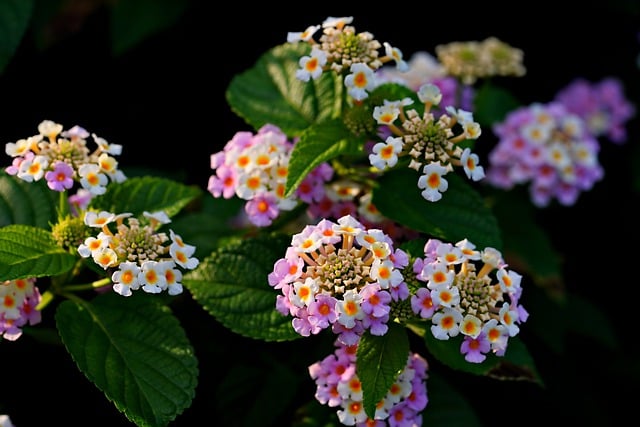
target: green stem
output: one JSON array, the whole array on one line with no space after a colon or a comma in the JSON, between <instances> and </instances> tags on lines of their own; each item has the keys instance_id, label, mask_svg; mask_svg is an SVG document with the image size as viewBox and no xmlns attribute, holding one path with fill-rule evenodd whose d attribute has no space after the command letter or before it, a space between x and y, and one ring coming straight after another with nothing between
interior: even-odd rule
<instances>
[{"instance_id":1,"label":"green stem","mask_svg":"<svg viewBox=\"0 0 640 427\"><path fill-rule=\"evenodd\" d=\"M42 311L47 305L53 301L54 297L54 293L49 290L46 290L42 295L41 299L39 303L35 308L35 310Z\"/></svg>"},{"instance_id":2,"label":"green stem","mask_svg":"<svg viewBox=\"0 0 640 427\"><path fill-rule=\"evenodd\" d=\"M65 217L69 212L69 206L67 198L67 191L60 191L59 194L58 216L59 220Z\"/></svg>"},{"instance_id":3,"label":"green stem","mask_svg":"<svg viewBox=\"0 0 640 427\"><path fill-rule=\"evenodd\" d=\"M61 288L65 291L65 295L69 291L79 291L100 288L107 285L111 282L111 279L108 277L90 283L71 285L66 285Z\"/></svg>"},{"instance_id":4,"label":"green stem","mask_svg":"<svg viewBox=\"0 0 640 427\"><path fill-rule=\"evenodd\" d=\"M63 296L69 299L72 299L73 293L72 292L99 288L108 285L112 280L108 277L90 283L71 285L67 285L53 284L50 289L43 293L40 303L36 307L36 309L41 311L52 302L56 295Z\"/></svg>"},{"instance_id":5,"label":"green stem","mask_svg":"<svg viewBox=\"0 0 640 427\"><path fill-rule=\"evenodd\" d=\"M64 297L70 300L75 302L79 305L81 305L85 303L86 302L75 294L66 292L61 294Z\"/></svg>"}]
</instances>

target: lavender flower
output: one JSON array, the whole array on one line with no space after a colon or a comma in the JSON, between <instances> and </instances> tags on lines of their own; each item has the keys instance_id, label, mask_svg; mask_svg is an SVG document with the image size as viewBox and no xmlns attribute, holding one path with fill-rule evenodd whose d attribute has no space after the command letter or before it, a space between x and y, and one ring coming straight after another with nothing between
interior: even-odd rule
<instances>
[{"instance_id":1,"label":"lavender flower","mask_svg":"<svg viewBox=\"0 0 640 427\"><path fill-rule=\"evenodd\" d=\"M309 374L316 384L315 398L322 404L337 408L338 418L343 425L370 426L394 426L398 425L415 426L422 424L422 412L428 404L428 400L426 383L428 367L427 360L415 353L409 355L406 365L381 401L376 406L376 411L373 418L369 418L364 411L362 386L356 370L356 359L357 343L348 346L336 340L334 353L309 366ZM397 420L403 420L400 425Z\"/></svg>"},{"instance_id":2,"label":"lavender flower","mask_svg":"<svg viewBox=\"0 0 640 427\"><path fill-rule=\"evenodd\" d=\"M556 94L555 101L562 103L568 111L582 118L586 124L588 130L596 137L605 137L615 144L624 144L628 138L625 126L626 122L634 116L636 111L634 105L626 99L622 82L618 78L609 77L594 83L580 78L575 80Z\"/></svg>"},{"instance_id":3,"label":"lavender flower","mask_svg":"<svg viewBox=\"0 0 640 427\"><path fill-rule=\"evenodd\" d=\"M547 206L554 197L563 205L567 206L575 204L580 193L591 189L603 176L604 172L598 160L599 143L581 118L569 112L563 104L555 102L547 104L536 103L526 107L522 107L509 113L503 122L494 125L494 133L499 137L499 142L489 154L489 167L487 171L487 182L499 188L509 189L519 184L528 184L532 201L538 207Z\"/></svg>"}]
</instances>

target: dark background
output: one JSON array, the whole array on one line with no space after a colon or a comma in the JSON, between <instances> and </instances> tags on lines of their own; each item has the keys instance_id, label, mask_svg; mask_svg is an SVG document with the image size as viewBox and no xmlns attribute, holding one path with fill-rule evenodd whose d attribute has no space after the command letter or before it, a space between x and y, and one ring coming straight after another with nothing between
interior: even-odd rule
<instances>
[{"instance_id":1,"label":"dark background","mask_svg":"<svg viewBox=\"0 0 640 427\"><path fill-rule=\"evenodd\" d=\"M41 47L32 33L28 33L0 79L1 138L4 143L31 136L43 119L54 120L68 128L77 124L123 147L119 165L160 168L188 183L206 188L210 155L220 149L237 131L250 129L228 109L224 93L233 75L250 68L264 51L286 41L286 34L323 21L328 16L353 16L357 31L367 31L401 49L408 60L414 51L424 50L434 54L436 45L456 41L481 40L492 35L523 50L527 76L502 81L523 104L551 101L557 91L579 76L595 82L612 75L623 80L628 98L639 106L639 16L637 2L618 0L560 7L560 2L512 2L513 6L491 6L492 2L431 2L418 9L403 3L375 15L360 15L354 10L332 10L315 14L320 5L275 6L259 11L254 6L226 4L224 10L207 1L191 1L176 24L117 56L111 52L109 8L100 1L71 1L79 6L48 24L51 43ZM593 303L606 314L620 347L612 350L583 335L567 335L564 355L553 353L525 327L521 335L530 346L548 389L525 383L501 382L451 373L454 383L473 403L485 426L506 425L516 422L571 422L577 425L615 425L617 420L635 416L632 399L638 390L638 353L634 345L638 279L634 268L638 236L635 211L639 197L632 185L639 133L638 118L628 123L629 141L621 147L604 141L600 158L606 177L572 207L552 206L535 214L562 256L565 288ZM1 342L0 413L7 411L17 427L41 425L52 421L72 425L129 425L125 418L84 378L62 348L52 348L25 336L15 343ZM241 339L220 326L197 307L187 305L176 308L192 341L209 342L199 353L201 376L193 405L177 418L175 425L216 425L215 390L226 369L219 361L232 354L250 363L259 354L283 354L291 344L267 344ZM311 350L300 361L300 376L306 376L305 366L314 361ZM34 361L26 370L22 360ZM531 313L538 317L554 313Z\"/></svg>"}]
</instances>

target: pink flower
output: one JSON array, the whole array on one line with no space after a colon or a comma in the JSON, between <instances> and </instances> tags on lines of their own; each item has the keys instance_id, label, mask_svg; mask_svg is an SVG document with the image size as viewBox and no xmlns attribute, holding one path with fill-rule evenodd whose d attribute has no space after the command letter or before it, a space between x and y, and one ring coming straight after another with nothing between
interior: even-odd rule
<instances>
[{"instance_id":1,"label":"pink flower","mask_svg":"<svg viewBox=\"0 0 640 427\"><path fill-rule=\"evenodd\" d=\"M57 161L54 165L53 170L47 171L45 174L45 179L47 180L47 184L50 189L56 191L61 192L71 188L74 182L73 177L74 170L69 164L63 161Z\"/></svg>"}]
</instances>

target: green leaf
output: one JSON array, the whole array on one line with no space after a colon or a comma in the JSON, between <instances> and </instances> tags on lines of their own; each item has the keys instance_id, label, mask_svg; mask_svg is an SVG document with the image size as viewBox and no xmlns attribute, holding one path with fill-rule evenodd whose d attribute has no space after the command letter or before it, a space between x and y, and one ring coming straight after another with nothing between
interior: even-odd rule
<instances>
[{"instance_id":1,"label":"green leaf","mask_svg":"<svg viewBox=\"0 0 640 427\"><path fill-rule=\"evenodd\" d=\"M0 228L0 282L14 279L50 276L60 274L71 270L76 260L75 257L56 244L50 232L40 228L19 224L13 224Z\"/></svg>"},{"instance_id":2,"label":"green leaf","mask_svg":"<svg viewBox=\"0 0 640 427\"><path fill-rule=\"evenodd\" d=\"M375 414L376 404L384 398L399 375L407 365L410 350L407 332L404 327L394 322L390 322L388 332L382 336L376 336L366 333L361 337L357 349L357 359L356 372L362 384L363 394L363 403L366 414L372 419Z\"/></svg>"},{"instance_id":3,"label":"green leaf","mask_svg":"<svg viewBox=\"0 0 640 427\"><path fill-rule=\"evenodd\" d=\"M423 258L425 254L424 253L424 247L427 242L427 238L415 238L408 241L403 242L400 246L401 249L409 254L410 258L411 257L417 258L415 257Z\"/></svg>"},{"instance_id":4,"label":"green leaf","mask_svg":"<svg viewBox=\"0 0 640 427\"><path fill-rule=\"evenodd\" d=\"M301 135L300 139L294 146L291 154L285 192L285 196L290 196L307 175L320 164L341 155L358 155L362 153L364 141L354 139L339 119L310 127Z\"/></svg>"},{"instance_id":5,"label":"green leaf","mask_svg":"<svg viewBox=\"0 0 640 427\"><path fill-rule=\"evenodd\" d=\"M299 373L292 370L287 361L289 359L263 361L261 355L255 355L251 364L235 364L226 370L226 374L222 381L218 384L215 399L215 406L219 415L217 422L221 425L249 426L276 426L278 417L288 412L291 404L296 400L299 385L304 378Z\"/></svg>"},{"instance_id":6,"label":"green leaf","mask_svg":"<svg viewBox=\"0 0 640 427\"><path fill-rule=\"evenodd\" d=\"M273 271L274 263L283 256L290 241L290 237L279 235L259 236L246 240L235 241L221 248L203 261L196 270L191 271L183 277L183 285L188 288L196 301L208 312L227 328L240 335L267 341L282 341L300 338L291 325L291 318L276 311L276 297L279 292L268 285L268 274Z\"/></svg>"},{"instance_id":7,"label":"green leaf","mask_svg":"<svg viewBox=\"0 0 640 427\"><path fill-rule=\"evenodd\" d=\"M176 24L186 9L189 2L184 0L129 0L114 2L111 8L110 31L113 53L118 55L130 49L151 36Z\"/></svg>"},{"instance_id":8,"label":"green leaf","mask_svg":"<svg viewBox=\"0 0 640 427\"><path fill-rule=\"evenodd\" d=\"M181 213L178 217L172 219L171 228L185 240L190 244L196 246L196 256L202 258L214 251L218 247L221 240L237 233L238 227L234 225L233 221L237 219L242 207L246 201L235 197L230 199L216 198L206 195L203 199L202 208L197 211Z\"/></svg>"},{"instance_id":9,"label":"green leaf","mask_svg":"<svg viewBox=\"0 0 640 427\"><path fill-rule=\"evenodd\" d=\"M49 229L51 223L56 222L56 213L55 208L59 194L49 189L43 180L30 183L22 180L14 176L2 174L0 177L0 226L12 224L20 224L31 225L42 228Z\"/></svg>"},{"instance_id":10,"label":"green leaf","mask_svg":"<svg viewBox=\"0 0 640 427\"><path fill-rule=\"evenodd\" d=\"M429 372L429 376L427 381L428 399L428 404L423 413L423 425L434 427L442 426L451 427L481 427L482 423L475 412L473 407L465 397L458 391L446 382L442 375L437 372Z\"/></svg>"},{"instance_id":11,"label":"green leaf","mask_svg":"<svg viewBox=\"0 0 640 427\"><path fill-rule=\"evenodd\" d=\"M544 315L533 315L528 318L525 327L543 343L547 345L552 351L559 355L565 351L566 347L566 335L569 323L567 316L567 295L563 295L563 299L555 298L551 298L545 290L538 286L530 286L526 288L524 298L527 302L523 302L528 312L533 314L544 313Z\"/></svg>"},{"instance_id":12,"label":"green leaf","mask_svg":"<svg viewBox=\"0 0 640 427\"><path fill-rule=\"evenodd\" d=\"M488 372L489 376L497 379L504 380L531 381L541 386L545 386L538 371L534 360L524 343L519 336L509 338L508 347L504 357L498 358L498 364Z\"/></svg>"},{"instance_id":13,"label":"green leaf","mask_svg":"<svg viewBox=\"0 0 640 427\"><path fill-rule=\"evenodd\" d=\"M504 241L504 254L513 268L529 273L539 286L548 288L552 287L556 289L562 286L561 256L553 247L547 232L537 224L532 209L532 205L526 197L517 197L523 193L511 191L499 194L494 205L494 212L498 220Z\"/></svg>"},{"instance_id":14,"label":"green leaf","mask_svg":"<svg viewBox=\"0 0 640 427\"><path fill-rule=\"evenodd\" d=\"M28 27L34 4L34 0L4 0L0 2L0 73L2 73L10 61L21 42Z\"/></svg>"},{"instance_id":15,"label":"green leaf","mask_svg":"<svg viewBox=\"0 0 640 427\"><path fill-rule=\"evenodd\" d=\"M203 194L202 190L195 186L188 186L168 179L156 177L135 177L128 179L121 183L110 183L105 194L92 200L91 207L96 209L109 211L116 214L127 212L137 216L141 215L144 211L152 212L164 210L170 218L174 216L190 203Z\"/></svg>"},{"instance_id":16,"label":"green leaf","mask_svg":"<svg viewBox=\"0 0 640 427\"><path fill-rule=\"evenodd\" d=\"M490 127L497 122L503 121L507 114L520 106L520 102L509 92L492 84L488 79L476 92L474 98L474 119L483 127Z\"/></svg>"},{"instance_id":17,"label":"green leaf","mask_svg":"<svg viewBox=\"0 0 640 427\"><path fill-rule=\"evenodd\" d=\"M266 124L274 124L290 137L298 136L309 126L339 115L341 109L343 94L342 80L332 72L326 72L317 80L312 79L308 82L302 82L296 78L295 73L299 67L298 62L301 57L309 53L309 46L305 43L291 44L287 43L273 48L262 55L254 67L235 76L231 81L226 93L227 101L232 111L257 130Z\"/></svg>"},{"instance_id":18,"label":"green leaf","mask_svg":"<svg viewBox=\"0 0 640 427\"><path fill-rule=\"evenodd\" d=\"M610 319L599 307L583 297L575 294L570 294L567 299L567 329L592 339L610 350L619 350L619 343L616 337L617 333Z\"/></svg>"},{"instance_id":19,"label":"green leaf","mask_svg":"<svg viewBox=\"0 0 640 427\"><path fill-rule=\"evenodd\" d=\"M460 354L461 337L456 337L445 340L440 340L434 337L427 325L422 336L423 336L427 347L432 356L451 368L456 370L479 375L487 375L499 362L498 358L493 355L488 355L484 362L480 363L470 363L464 360L464 355Z\"/></svg>"},{"instance_id":20,"label":"green leaf","mask_svg":"<svg viewBox=\"0 0 640 427\"><path fill-rule=\"evenodd\" d=\"M447 340L437 340L427 328L423 335L429 352L437 359L453 369L477 375L494 377L503 380L521 380L542 383L533 359L522 342L517 336L509 338L507 350L503 358L490 353L482 363L471 363L466 361L460 351L462 337L458 336Z\"/></svg>"},{"instance_id":21,"label":"green leaf","mask_svg":"<svg viewBox=\"0 0 640 427\"><path fill-rule=\"evenodd\" d=\"M412 109L414 107L418 108L421 104L415 91L402 84L394 83L383 83L375 88L370 94L369 98L372 106L383 105L385 100L390 101L395 101L407 98L413 99L416 103L416 106L412 105ZM422 113L422 110L417 112Z\"/></svg>"},{"instance_id":22,"label":"green leaf","mask_svg":"<svg viewBox=\"0 0 640 427\"><path fill-rule=\"evenodd\" d=\"M198 363L193 350L179 322L166 306L162 305L158 299L146 294L123 297L114 293L97 296L91 303L78 300L62 302L56 312L55 320L63 342L78 367L128 419L138 426L166 426L187 408L194 398L198 375Z\"/></svg>"},{"instance_id":23,"label":"green leaf","mask_svg":"<svg viewBox=\"0 0 640 427\"><path fill-rule=\"evenodd\" d=\"M482 197L465 181L455 173L450 173L445 176L450 186L438 202L430 202L421 197L420 190L417 186L419 174L410 168L400 168L386 173L377 180L379 186L373 190L373 203L384 216L410 228L453 243L466 238L480 248L491 247L501 250L502 244L496 219Z\"/></svg>"}]
</instances>

